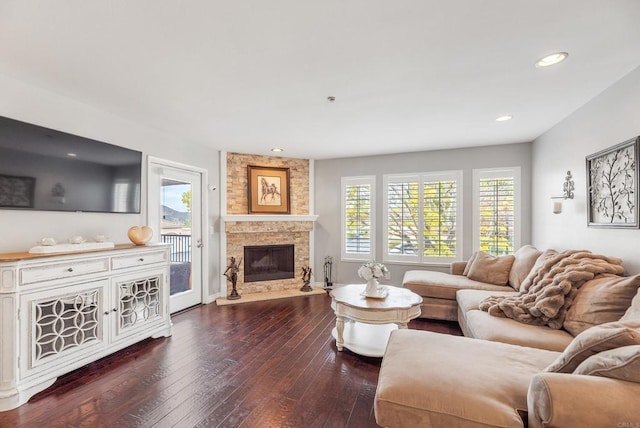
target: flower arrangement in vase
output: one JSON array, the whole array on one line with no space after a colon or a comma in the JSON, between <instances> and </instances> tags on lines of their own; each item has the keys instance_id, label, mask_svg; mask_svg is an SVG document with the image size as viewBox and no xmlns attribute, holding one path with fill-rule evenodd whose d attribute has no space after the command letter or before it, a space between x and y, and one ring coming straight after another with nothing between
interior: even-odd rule
<instances>
[{"instance_id":1,"label":"flower arrangement in vase","mask_svg":"<svg viewBox=\"0 0 640 428\"><path fill-rule=\"evenodd\" d=\"M358 270L358 275L367 281L367 285L364 292L365 296L378 296L379 279L385 277L383 278L389 279L390 275L389 271L385 265L378 262L373 261L363 264Z\"/></svg>"}]
</instances>

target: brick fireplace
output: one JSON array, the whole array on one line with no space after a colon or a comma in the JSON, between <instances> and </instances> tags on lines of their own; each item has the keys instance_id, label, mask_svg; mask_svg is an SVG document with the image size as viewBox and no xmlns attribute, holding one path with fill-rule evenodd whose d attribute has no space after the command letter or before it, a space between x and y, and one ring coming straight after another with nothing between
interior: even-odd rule
<instances>
[{"instance_id":1,"label":"brick fireplace","mask_svg":"<svg viewBox=\"0 0 640 428\"><path fill-rule=\"evenodd\" d=\"M302 285L302 267L312 265L313 231L314 223L317 216L310 215L310 160L231 153L226 153L226 213L222 217L221 239L222 243L221 254L221 267L223 271L231 255L238 260L243 259L238 276L237 289L240 294L299 289ZM247 165L280 167L290 168L290 185L291 215L264 215L248 214L247 179ZM244 258L245 246L264 246L293 245L293 278L284 278L246 282L244 276ZM230 291L231 285L227 281L227 295Z\"/></svg>"}]
</instances>

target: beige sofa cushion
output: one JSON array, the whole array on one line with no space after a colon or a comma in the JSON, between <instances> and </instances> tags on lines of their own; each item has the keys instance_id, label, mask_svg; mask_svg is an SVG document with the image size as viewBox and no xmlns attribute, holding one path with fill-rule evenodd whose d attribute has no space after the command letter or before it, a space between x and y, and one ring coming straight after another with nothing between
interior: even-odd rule
<instances>
[{"instance_id":1,"label":"beige sofa cushion","mask_svg":"<svg viewBox=\"0 0 640 428\"><path fill-rule=\"evenodd\" d=\"M573 335L576 336L583 331L593 326L619 320L629 307L640 286L640 275L625 277L610 274L606 274L586 282L579 288L575 297L565 316L563 327Z\"/></svg>"},{"instance_id":2,"label":"beige sofa cushion","mask_svg":"<svg viewBox=\"0 0 640 428\"><path fill-rule=\"evenodd\" d=\"M517 410L526 408L526 398L528 386L532 377L557 357L558 353L423 331L411 330L395 330L391 335L381 366L374 405L376 420L380 426L393 427L522 427L523 423Z\"/></svg>"},{"instance_id":3,"label":"beige sofa cushion","mask_svg":"<svg viewBox=\"0 0 640 428\"><path fill-rule=\"evenodd\" d=\"M505 291L483 290L470 290L472 289L459 290L456 294L456 299L459 307L462 312L467 312L471 310L478 310L480 302L486 298L492 296L513 295L517 292L505 287Z\"/></svg>"},{"instance_id":4,"label":"beige sofa cushion","mask_svg":"<svg viewBox=\"0 0 640 428\"><path fill-rule=\"evenodd\" d=\"M602 376L605 377L640 383L640 345L626 346L598 353L588 358L579 365L574 372L574 374Z\"/></svg>"},{"instance_id":5,"label":"beige sofa cushion","mask_svg":"<svg viewBox=\"0 0 640 428\"><path fill-rule=\"evenodd\" d=\"M509 278L509 273L515 258L511 255L496 257L481 251L477 255L472 264L467 275L468 278L477 281L498 285L507 285Z\"/></svg>"},{"instance_id":6,"label":"beige sofa cushion","mask_svg":"<svg viewBox=\"0 0 640 428\"><path fill-rule=\"evenodd\" d=\"M475 252L474 252L467 262L463 271L462 275L467 276L472 265L478 254L478 251L477 251Z\"/></svg>"},{"instance_id":7,"label":"beige sofa cushion","mask_svg":"<svg viewBox=\"0 0 640 428\"><path fill-rule=\"evenodd\" d=\"M621 321L626 321L634 319L640 319L640 289L639 289L632 301L631 305L620 320Z\"/></svg>"},{"instance_id":8,"label":"beige sofa cushion","mask_svg":"<svg viewBox=\"0 0 640 428\"><path fill-rule=\"evenodd\" d=\"M514 254L514 261L509 274L509 284L515 290L519 290L521 284L526 278L531 271L538 258L543 253L531 245L526 245L518 249Z\"/></svg>"},{"instance_id":9,"label":"beige sofa cushion","mask_svg":"<svg viewBox=\"0 0 640 428\"><path fill-rule=\"evenodd\" d=\"M537 274L537 271L543 266L545 262L558 255L557 251L552 249L548 249L540 254L530 272L522 282L521 282L519 291L523 292L528 290Z\"/></svg>"},{"instance_id":10,"label":"beige sofa cushion","mask_svg":"<svg viewBox=\"0 0 640 428\"><path fill-rule=\"evenodd\" d=\"M443 299L447 299L455 301L455 295L458 290L463 289L473 289L503 291L511 289L509 287L494 285L472 280L464 276L432 271L416 270L412 270L405 273L403 281L403 287L407 288L423 297L430 297Z\"/></svg>"},{"instance_id":11,"label":"beige sofa cushion","mask_svg":"<svg viewBox=\"0 0 640 428\"><path fill-rule=\"evenodd\" d=\"M572 335L565 331L550 328L546 326L537 326L521 323L511 319L492 316L486 312L479 310L470 310L464 314L464 323L465 327L464 332L471 337L491 341L560 352L564 350L574 339Z\"/></svg>"},{"instance_id":12,"label":"beige sofa cushion","mask_svg":"<svg viewBox=\"0 0 640 428\"><path fill-rule=\"evenodd\" d=\"M571 373L585 360L591 356L601 352L625 346L640 345L640 320L632 320L621 322L612 322L592 327L579 334L574 339L558 358L544 371L549 372Z\"/></svg>"}]
</instances>

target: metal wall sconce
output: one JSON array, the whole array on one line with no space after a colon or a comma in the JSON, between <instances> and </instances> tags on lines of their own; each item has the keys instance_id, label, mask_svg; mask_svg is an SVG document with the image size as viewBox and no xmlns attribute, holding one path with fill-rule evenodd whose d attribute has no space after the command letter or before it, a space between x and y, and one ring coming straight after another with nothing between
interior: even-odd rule
<instances>
[{"instance_id":1,"label":"metal wall sconce","mask_svg":"<svg viewBox=\"0 0 640 428\"><path fill-rule=\"evenodd\" d=\"M552 196L551 198L553 202L553 213L558 214L562 212L562 204L563 200L570 199L574 199L574 192L575 186L572 177L571 171L568 171L563 184L563 196Z\"/></svg>"}]
</instances>

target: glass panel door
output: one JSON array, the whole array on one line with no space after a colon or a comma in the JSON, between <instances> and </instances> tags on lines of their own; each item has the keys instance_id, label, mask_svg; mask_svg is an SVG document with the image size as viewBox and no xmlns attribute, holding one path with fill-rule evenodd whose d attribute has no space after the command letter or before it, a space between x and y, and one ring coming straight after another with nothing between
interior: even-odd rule
<instances>
[{"instance_id":1,"label":"glass panel door","mask_svg":"<svg viewBox=\"0 0 640 428\"><path fill-rule=\"evenodd\" d=\"M202 282L201 265L202 261L201 188L201 173L165 166L156 166L152 164L150 179L156 182L155 189L150 188L149 209L150 222L156 223L154 230L159 230L159 241L170 244L170 307L172 313L202 302Z\"/></svg>"},{"instance_id":2,"label":"glass panel door","mask_svg":"<svg viewBox=\"0 0 640 428\"><path fill-rule=\"evenodd\" d=\"M171 296L191 290L191 272L192 262L191 258L192 222L191 207L192 187L190 183L163 177L161 181L160 196L161 209L160 230L161 241L170 244L170 292Z\"/></svg>"}]
</instances>

